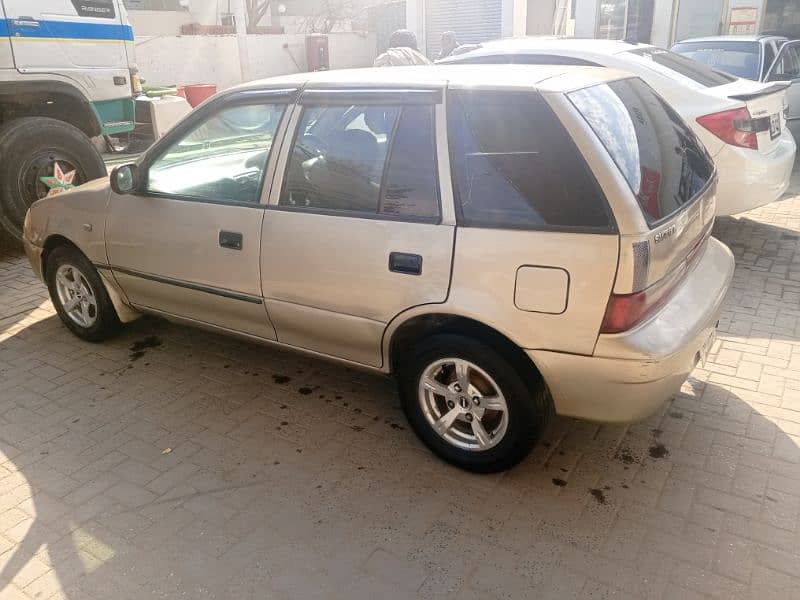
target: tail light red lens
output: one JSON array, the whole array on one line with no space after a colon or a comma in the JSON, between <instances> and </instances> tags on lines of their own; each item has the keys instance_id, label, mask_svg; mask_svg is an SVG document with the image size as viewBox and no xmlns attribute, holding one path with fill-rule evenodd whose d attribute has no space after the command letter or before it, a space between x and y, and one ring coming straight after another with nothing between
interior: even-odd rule
<instances>
[{"instance_id":1,"label":"tail light red lens","mask_svg":"<svg viewBox=\"0 0 800 600\"><path fill-rule=\"evenodd\" d=\"M758 144L756 128L747 107L735 109L707 115L697 118L697 122L726 143L739 147L757 150Z\"/></svg>"},{"instance_id":2,"label":"tail light red lens","mask_svg":"<svg viewBox=\"0 0 800 600\"><path fill-rule=\"evenodd\" d=\"M704 233L686 256L685 260L668 275L644 290L628 294L611 294L607 306L600 332L605 334L620 333L631 329L664 305L702 254L706 242L710 236L712 221L707 227Z\"/></svg>"},{"instance_id":3,"label":"tail light red lens","mask_svg":"<svg viewBox=\"0 0 800 600\"><path fill-rule=\"evenodd\" d=\"M601 333L618 333L629 330L642 321L665 303L677 282L669 278L671 285L665 285L663 280L644 290L630 294L612 294L609 299L606 311L601 328Z\"/></svg>"}]
</instances>

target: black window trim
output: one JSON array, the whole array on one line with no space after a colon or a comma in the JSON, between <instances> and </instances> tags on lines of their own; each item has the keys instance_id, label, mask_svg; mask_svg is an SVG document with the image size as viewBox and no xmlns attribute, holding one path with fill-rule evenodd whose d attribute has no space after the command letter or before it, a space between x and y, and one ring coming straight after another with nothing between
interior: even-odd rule
<instances>
[{"instance_id":1,"label":"black window trim","mask_svg":"<svg viewBox=\"0 0 800 600\"><path fill-rule=\"evenodd\" d=\"M359 105L395 105L400 106L412 104L442 104L442 89L438 87L422 88L418 87L408 88L394 88L390 87L374 88L369 87L357 88L304 88L297 102L301 106L336 106Z\"/></svg>"},{"instance_id":2,"label":"black window trim","mask_svg":"<svg viewBox=\"0 0 800 600\"><path fill-rule=\"evenodd\" d=\"M285 138L290 141L286 150L288 154L281 180L277 204L268 204L264 206L267 210L291 212L348 218L354 218L428 224L438 225L442 223L442 213L441 184L437 152L436 117L435 106L432 106L433 126L434 173L436 181L435 189L438 212L437 217L423 217L408 215L383 214L379 212L381 199L385 190L386 176L389 163L394 146L396 137L392 137L391 142L384 165L378 199L378 204L376 212L329 209L314 207L306 207L281 205L280 200L286 185L290 167L291 155L300 132L302 120L308 106L385 106L400 107L400 112L393 128L392 135L396 133L406 105L419 104L414 102L396 102L391 104L381 101L373 102L365 101L364 97L351 90L346 90L348 94L348 101L335 104L309 104L297 103L301 110L296 122L296 128ZM422 104L436 104L426 102ZM304 95L309 92L305 90Z\"/></svg>"},{"instance_id":3,"label":"black window trim","mask_svg":"<svg viewBox=\"0 0 800 600\"><path fill-rule=\"evenodd\" d=\"M457 226L501 230L515 230L572 233L587 233L609 235L617 235L619 231L616 219L611 208L606 195L584 155L578 147L565 127L543 96L541 97L549 113L558 123L575 152L580 159L600 197L605 212L609 220L608 226L575 226L546 224L542 225L518 224L508 223L501 225L483 222L479 219L471 219L464 216L457 181L453 144L449 142L448 147L450 161L450 174L452 183L453 199ZM475 94L500 92L504 93L527 94L540 92L528 90L504 90L484 88L478 89L454 88L448 91L447 123L448 141L452 140L450 125L451 106L449 97L451 93L460 93Z\"/></svg>"},{"instance_id":4,"label":"black window trim","mask_svg":"<svg viewBox=\"0 0 800 600\"><path fill-rule=\"evenodd\" d=\"M468 53L464 54L462 58L456 57L451 60L447 60L445 64L500 64L533 65L574 66L603 67L600 63L586 59L571 56L567 54L554 52L536 52L523 50L506 52L494 51L472 56ZM505 58L507 62L489 63L483 63L479 60L484 58Z\"/></svg>"},{"instance_id":5,"label":"black window trim","mask_svg":"<svg viewBox=\"0 0 800 600\"><path fill-rule=\"evenodd\" d=\"M261 202L266 183L269 163L276 160L281 140L274 139L260 181L257 202L209 199L182 194L174 194L152 191L147 189L149 170L155 162L165 154L174 144L208 119L226 109L239 106L253 106L269 104L286 105L275 131L278 135L290 115L290 108L296 100L300 90L296 88L276 89L239 91L223 95L208 102L197 109L187 118L180 122L162 138L147 150L137 163L142 178L139 189L133 192L135 196L147 198L156 198L187 202L261 209L265 209L267 204Z\"/></svg>"}]
</instances>

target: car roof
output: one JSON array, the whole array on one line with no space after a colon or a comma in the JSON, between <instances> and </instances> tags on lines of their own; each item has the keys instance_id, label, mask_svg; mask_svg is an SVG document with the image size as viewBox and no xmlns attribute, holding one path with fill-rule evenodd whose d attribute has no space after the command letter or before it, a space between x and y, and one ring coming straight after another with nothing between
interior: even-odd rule
<instances>
[{"instance_id":1,"label":"car roof","mask_svg":"<svg viewBox=\"0 0 800 600\"><path fill-rule=\"evenodd\" d=\"M788 39L783 36L758 34L760 35L732 35L710 36L685 39L675 43L696 42L756 42L767 39L779 39L783 40Z\"/></svg>"},{"instance_id":2,"label":"car roof","mask_svg":"<svg viewBox=\"0 0 800 600\"><path fill-rule=\"evenodd\" d=\"M542 91L565 91L632 76L628 73L608 68L560 65L455 65L449 65L369 68L335 70L292 74L251 82L237 86L232 90L265 90L281 87L325 89L358 88L366 89L405 88L442 88L446 87L504 89L515 88L538 89Z\"/></svg>"},{"instance_id":3,"label":"car roof","mask_svg":"<svg viewBox=\"0 0 800 600\"><path fill-rule=\"evenodd\" d=\"M467 54L477 56L483 53L489 54L504 53L522 53L541 50L557 50L612 55L639 48L649 48L654 46L647 44L632 43L622 40L611 40L567 37L561 36L524 36L495 40L480 44L478 48L467 53L451 56L455 60Z\"/></svg>"}]
</instances>

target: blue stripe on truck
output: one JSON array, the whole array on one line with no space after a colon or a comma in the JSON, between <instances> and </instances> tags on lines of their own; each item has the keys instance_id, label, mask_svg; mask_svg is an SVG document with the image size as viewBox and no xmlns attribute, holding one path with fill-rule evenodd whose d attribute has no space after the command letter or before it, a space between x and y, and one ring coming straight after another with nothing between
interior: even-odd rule
<instances>
[{"instance_id":1,"label":"blue stripe on truck","mask_svg":"<svg viewBox=\"0 0 800 600\"><path fill-rule=\"evenodd\" d=\"M16 19L0 19L0 36L11 36L17 38L46 38L92 40L133 41L134 37L132 26L116 23L103 23L38 20L38 27L15 26Z\"/></svg>"}]
</instances>

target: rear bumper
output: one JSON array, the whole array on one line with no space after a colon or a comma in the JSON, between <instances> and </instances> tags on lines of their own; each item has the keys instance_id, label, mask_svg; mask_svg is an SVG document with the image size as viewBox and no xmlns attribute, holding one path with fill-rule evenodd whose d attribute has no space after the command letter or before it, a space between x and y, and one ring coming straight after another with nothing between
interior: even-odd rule
<instances>
[{"instance_id":1,"label":"rear bumper","mask_svg":"<svg viewBox=\"0 0 800 600\"><path fill-rule=\"evenodd\" d=\"M734 262L732 254L721 242L711 238L701 260L660 312L633 330L619 334L599 335L594 356L583 356L536 350L527 351L540 370L553 396L556 412L563 415L605 422L627 422L647 417L677 392L697 362L704 358L712 342L722 305L733 274Z\"/></svg>"},{"instance_id":2,"label":"rear bumper","mask_svg":"<svg viewBox=\"0 0 800 600\"><path fill-rule=\"evenodd\" d=\"M774 150L768 154L760 154L756 151L742 148L737 148L726 144L714 158L719 174L719 180L717 198L717 215L733 215L765 205L781 197L788 188L795 158L796 148L794 138L788 130L784 130L779 142Z\"/></svg>"}]
</instances>

